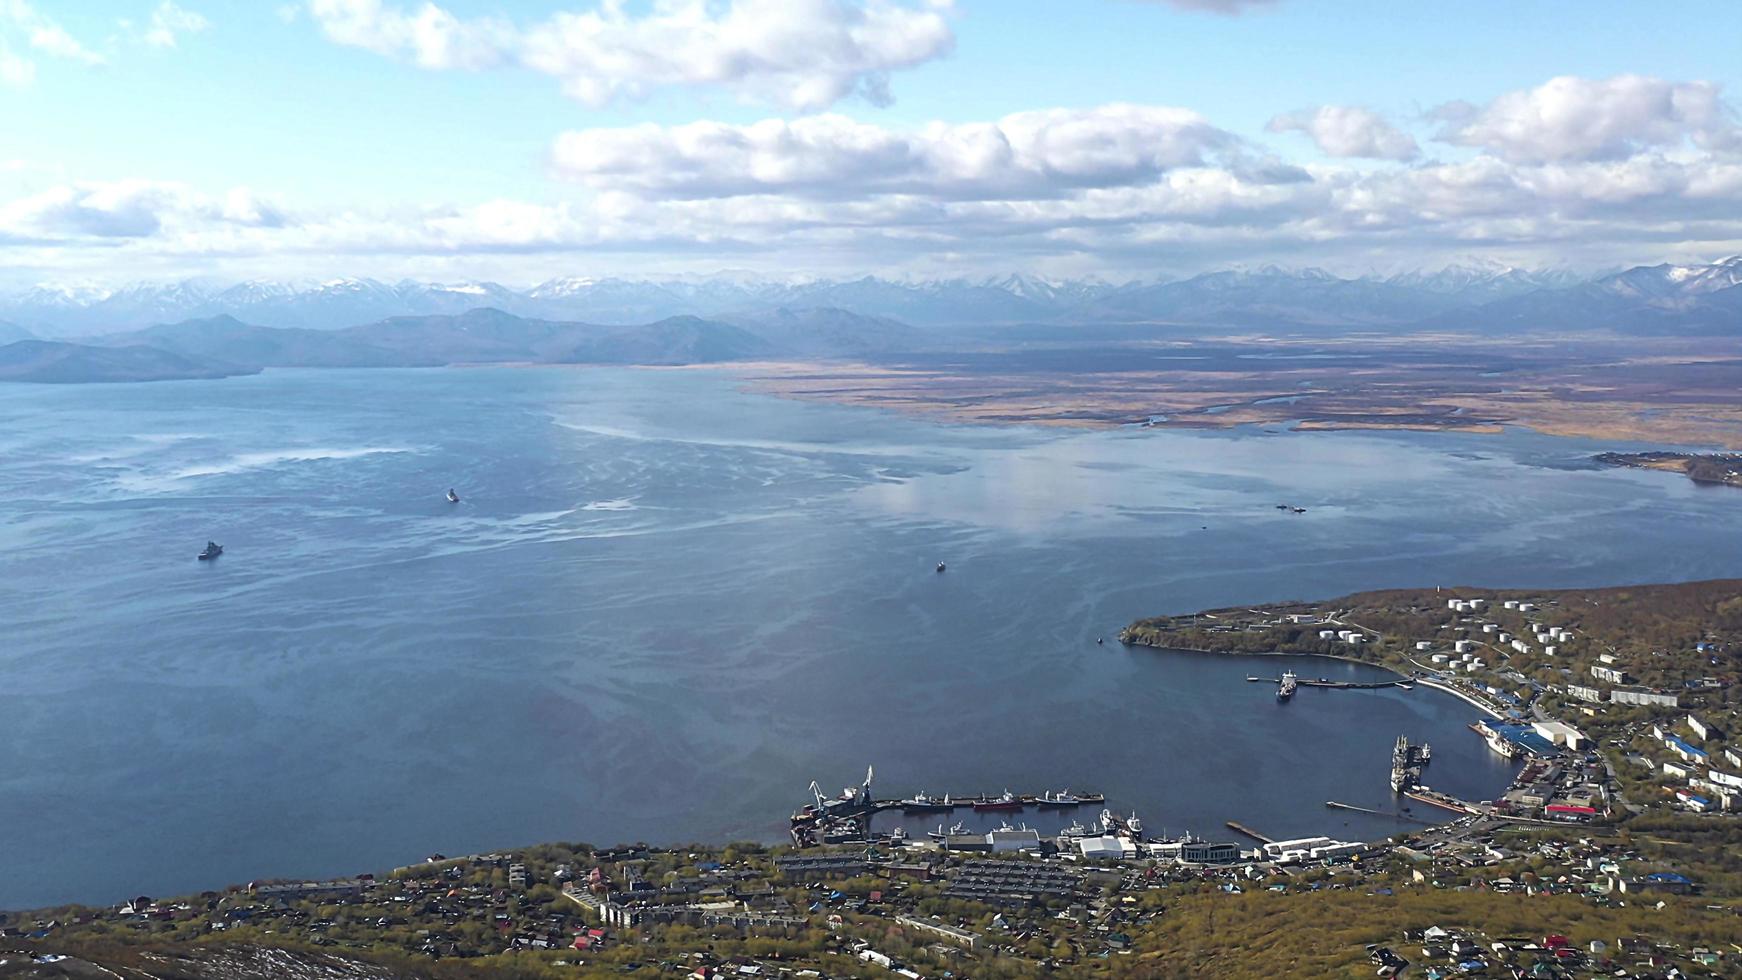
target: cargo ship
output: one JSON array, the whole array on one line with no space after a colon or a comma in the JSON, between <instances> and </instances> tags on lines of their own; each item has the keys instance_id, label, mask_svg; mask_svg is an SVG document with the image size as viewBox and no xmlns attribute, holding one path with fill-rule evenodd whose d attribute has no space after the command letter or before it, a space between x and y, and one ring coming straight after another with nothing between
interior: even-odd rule
<instances>
[{"instance_id":1,"label":"cargo ship","mask_svg":"<svg viewBox=\"0 0 1742 980\"><path fill-rule=\"evenodd\" d=\"M910 798L901 800L900 805L904 812L913 813L951 811L957 806L947 794L941 798L933 798L922 792Z\"/></svg>"},{"instance_id":2,"label":"cargo ship","mask_svg":"<svg viewBox=\"0 0 1742 980\"><path fill-rule=\"evenodd\" d=\"M1089 803L1103 802L1104 798L1099 794L1092 794L1093 797L1074 794L1068 790L1057 793L1045 792L1039 797L1032 799L1034 804L1041 807L1074 807Z\"/></svg>"},{"instance_id":3,"label":"cargo ship","mask_svg":"<svg viewBox=\"0 0 1742 980\"><path fill-rule=\"evenodd\" d=\"M1024 807L1024 803L1007 789L999 798L982 798L973 802L972 806L975 811L1007 811L1020 810Z\"/></svg>"},{"instance_id":4,"label":"cargo ship","mask_svg":"<svg viewBox=\"0 0 1742 980\"><path fill-rule=\"evenodd\" d=\"M1294 694L1298 685L1298 677L1291 671L1286 671L1282 674L1276 694L1276 701L1281 702L1287 702Z\"/></svg>"}]
</instances>

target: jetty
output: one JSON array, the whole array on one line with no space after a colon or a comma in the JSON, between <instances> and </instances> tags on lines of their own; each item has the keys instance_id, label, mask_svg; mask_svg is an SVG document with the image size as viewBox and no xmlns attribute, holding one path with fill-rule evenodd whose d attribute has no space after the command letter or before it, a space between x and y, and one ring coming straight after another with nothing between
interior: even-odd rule
<instances>
[{"instance_id":1,"label":"jetty","mask_svg":"<svg viewBox=\"0 0 1742 980\"><path fill-rule=\"evenodd\" d=\"M1264 835L1237 821L1230 820L1225 823L1227 827L1241 834L1265 844L1273 843L1274 839Z\"/></svg>"},{"instance_id":2,"label":"jetty","mask_svg":"<svg viewBox=\"0 0 1742 980\"><path fill-rule=\"evenodd\" d=\"M1433 825L1433 821L1428 820L1400 812L1384 811L1341 802L1335 801L1326 801L1325 806L1329 808L1356 812L1418 823L1426 825Z\"/></svg>"},{"instance_id":3,"label":"jetty","mask_svg":"<svg viewBox=\"0 0 1742 980\"><path fill-rule=\"evenodd\" d=\"M1399 687L1410 690L1414 684L1408 679L1400 679L1391 681L1369 682L1334 681L1323 678L1314 679L1297 679L1298 686L1332 689L1361 690L1381 689ZM1281 678L1271 678L1249 675L1245 678L1249 682L1281 683Z\"/></svg>"}]
</instances>

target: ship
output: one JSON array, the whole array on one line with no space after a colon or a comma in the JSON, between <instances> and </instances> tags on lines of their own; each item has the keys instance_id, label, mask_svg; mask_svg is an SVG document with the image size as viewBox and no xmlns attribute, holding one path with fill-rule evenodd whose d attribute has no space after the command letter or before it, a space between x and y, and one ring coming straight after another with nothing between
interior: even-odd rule
<instances>
[{"instance_id":1,"label":"ship","mask_svg":"<svg viewBox=\"0 0 1742 980\"><path fill-rule=\"evenodd\" d=\"M1041 807L1075 807L1091 801L1065 790L1058 793L1045 792L1032 802Z\"/></svg>"},{"instance_id":2,"label":"ship","mask_svg":"<svg viewBox=\"0 0 1742 980\"><path fill-rule=\"evenodd\" d=\"M1281 702L1286 702L1293 696L1298 685L1298 677L1291 671L1286 671L1282 674L1276 694L1276 701Z\"/></svg>"},{"instance_id":3,"label":"ship","mask_svg":"<svg viewBox=\"0 0 1742 980\"><path fill-rule=\"evenodd\" d=\"M201 561L208 561L216 558L223 554L223 547L215 542L209 540L204 549L197 555L197 559Z\"/></svg>"},{"instance_id":4,"label":"ship","mask_svg":"<svg viewBox=\"0 0 1742 980\"><path fill-rule=\"evenodd\" d=\"M1007 789L999 798L983 798L972 803L973 809L977 811L995 811L1018 810L1023 809L1024 803Z\"/></svg>"},{"instance_id":5,"label":"ship","mask_svg":"<svg viewBox=\"0 0 1742 980\"><path fill-rule=\"evenodd\" d=\"M968 830L965 824L961 822L955 823L946 831L941 821L936 831L928 831L928 836L935 840L941 841L950 836L957 836L967 834Z\"/></svg>"},{"instance_id":6,"label":"ship","mask_svg":"<svg viewBox=\"0 0 1742 980\"><path fill-rule=\"evenodd\" d=\"M947 811L952 810L956 806L947 795L942 798L933 798L922 792L911 798L901 800L900 805L903 810L910 813Z\"/></svg>"},{"instance_id":7,"label":"ship","mask_svg":"<svg viewBox=\"0 0 1742 980\"><path fill-rule=\"evenodd\" d=\"M1497 754L1507 759L1512 759L1516 757L1520 750L1516 744L1507 738L1498 730L1488 725L1478 722L1468 726L1473 730L1482 735L1489 748Z\"/></svg>"}]
</instances>

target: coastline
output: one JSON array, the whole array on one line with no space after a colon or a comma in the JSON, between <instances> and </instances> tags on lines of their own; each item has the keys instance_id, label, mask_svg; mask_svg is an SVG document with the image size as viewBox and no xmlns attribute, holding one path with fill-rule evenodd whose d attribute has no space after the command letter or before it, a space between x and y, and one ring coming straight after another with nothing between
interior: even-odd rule
<instances>
[{"instance_id":1,"label":"coastline","mask_svg":"<svg viewBox=\"0 0 1742 980\"><path fill-rule=\"evenodd\" d=\"M1379 669L1392 673L1400 680L1432 688L1451 695L1472 705L1491 718L1498 720L1506 717L1463 690L1447 683L1425 675L1406 675L1387 665L1335 654L1282 650L1262 652L1229 651L1181 646L1158 646L1142 643L1129 643L1125 646L1233 657L1310 657L1337 660Z\"/></svg>"},{"instance_id":2,"label":"coastline","mask_svg":"<svg viewBox=\"0 0 1742 980\"><path fill-rule=\"evenodd\" d=\"M1413 681L1417 679L1399 672L1387 665L1342 655L1316 652L1281 650L1258 652L1219 650L1175 645L1160 646L1146 643L1121 641L1126 647L1207 654L1231 657L1307 657L1329 659L1375 668L1392 673L1400 680Z\"/></svg>"},{"instance_id":3,"label":"coastline","mask_svg":"<svg viewBox=\"0 0 1742 980\"><path fill-rule=\"evenodd\" d=\"M1504 716L1494 711L1494 709L1478 701L1471 695L1453 686L1431 678L1416 678L1415 682L1447 693L1471 704L1491 717L1497 720L1503 719Z\"/></svg>"}]
</instances>

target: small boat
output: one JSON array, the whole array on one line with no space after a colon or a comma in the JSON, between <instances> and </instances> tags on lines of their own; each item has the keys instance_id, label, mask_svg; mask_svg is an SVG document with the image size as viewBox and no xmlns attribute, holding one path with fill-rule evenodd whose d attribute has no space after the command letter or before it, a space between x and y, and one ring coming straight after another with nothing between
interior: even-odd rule
<instances>
[{"instance_id":1,"label":"small boat","mask_svg":"<svg viewBox=\"0 0 1742 980\"><path fill-rule=\"evenodd\" d=\"M450 488L446 494L446 499L451 503L458 503L460 498L454 489Z\"/></svg>"},{"instance_id":2,"label":"small boat","mask_svg":"<svg viewBox=\"0 0 1742 980\"><path fill-rule=\"evenodd\" d=\"M208 561L219 557L223 552L223 547L215 542L208 541L204 550L197 555L197 559L201 561Z\"/></svg>"},{"instance_id":3,"label":"small boat","mask_svg":"<svg viewBox=\"0 0 1742 980\"><path fill-rule=\"evenodd\" d=\"M948 795L940 799L931 797L924 793L918 793L914 797L901 800L900 804L904 812L936 812L953 810L957 804L952 802Z\"/></svg>"},{"instance_id":4,"label":"small boat","mask_svg":"<svg viewBox=\"0 0 1742 980\"><path fill-rule=\"evenodd\" d=\"M941 821L936 831L928 831L928 836L935 840L943 840L950 836L961 835L968 833L968 829L964 823L958 822L953 825L946 831Z\"/></svg>"},{"instance_id":5,"label":"small boat","mask_svg":"<svg viewBox=\"0 0 1742 980\"><path fill-rule=\"evenodd\" d=\"M1302 514L1306 513L1306 508L1302 507L1292 507L1292 513L1297 514Z\"/></svg>"},{"instance_id":6,"label":"small boat","mask_svg":"<svg viewBox=\"0 0 1742 980\"><path fill-rule=\"evenodd\" d=\"M1000 797L991 799L983 798L972 803L974 811L1002 811L1019 810L1023 808L1024 803L1007 789Z\"/></svg>"},{"instance_id":7,"label":"small boat","mask_svg":"<svg viewBox=\"0 0 1742 980\"><path fill-rule=\"evenodd\" d=\"M936 573L942 573L946 571L946 565L943 561L936 564Z\"/></svg>"}]
</instances>

